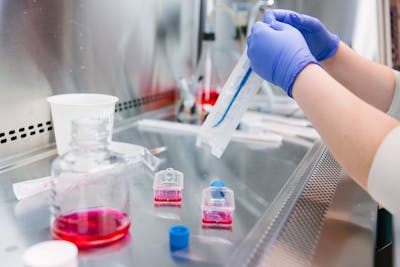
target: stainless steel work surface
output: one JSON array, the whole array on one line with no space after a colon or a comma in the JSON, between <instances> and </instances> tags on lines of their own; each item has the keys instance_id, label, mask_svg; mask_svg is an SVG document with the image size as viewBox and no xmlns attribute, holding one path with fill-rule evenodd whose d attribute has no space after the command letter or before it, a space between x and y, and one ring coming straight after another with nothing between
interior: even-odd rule
<instances>
[{"instance_id":1,"label":"stainless steel work surface","mask_svg":"<svg viewBox=\"0 0 400 267\"><path fill-rule=\"evenodd\" d=\"M231 142L222 159L218 160L195 148L195 135L178 132L164 132L140 129L137 123L133 122L117 130L113 138L116 141L139 144L148 148L166 146L167 150L158 156L162 161L159 169L172 167L183 172L185 176L182 207L154 207L153 202L152 181L154 173L144 166L137 167L131 178L131 216L132 224L129 236L122 241L106 247L79 252L79 266L197 266L220 266L227 262L233 255L262 217L278 210L276 199L285 193L294 171L311 147L307 142L299 143L285 140L279 145L248 142ZM49 217L47 192L19 201L15 199L12 189L13 183L49 175L51 162L54 157L54 150L47 150L46 154L39 154L34 157L23 158L14 165L10 163L0 174L1 187L0 202L0 219L1 231L0 252L1 264L5 266L22 266L21 257L26 248L38 242L51 239L49 228ZM200 212L201 190L217 179L224 181L226 185L234 190L236 202L233 227L228 230L202 228ZM191 232L189 249L171 252L169 248L168 231L170 226L181 224L188 226Z\"/></svg>"},{"instance_id":2,"label":"stainless steel work surface","mask_svg":"<svg viewBox=\"0 0 400 267\"><path fill-rule=\"evenodd\" d=\"M336 267L345 266L356 266L365 267L374 265L375 243L377 212L377 203L352 179L348 176L344 175L340 179L336 189L334 197L330 206L325 215L323 228L319 234L319 239L315 249L314 256L312 260L312 266Z\"/></svg>"}]
</instances>

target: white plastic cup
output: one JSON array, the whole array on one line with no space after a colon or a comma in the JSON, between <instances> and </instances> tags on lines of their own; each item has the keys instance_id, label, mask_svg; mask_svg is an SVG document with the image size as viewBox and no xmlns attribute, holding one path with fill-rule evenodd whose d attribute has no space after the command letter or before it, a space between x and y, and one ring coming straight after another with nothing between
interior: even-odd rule
<instances>
[{"instance_id":1,"label":"white plastic cup","mask_svg":"<svg viewBox=\"0 0 400 267\"><path fill-rule=\"evenodd\" d=\"M71 124L73 120L84 118L90 118L101 119L107 121L110 135L108 139L111 141L113 124L114 118L115 104L118 100L118 98L114 96L101 94L96 94L80 93L78 94L64 94L48 97L47 100L50 104L57 149L59 155L63 154L68 151L71 139Z\"/></svg>"}]
</instances>

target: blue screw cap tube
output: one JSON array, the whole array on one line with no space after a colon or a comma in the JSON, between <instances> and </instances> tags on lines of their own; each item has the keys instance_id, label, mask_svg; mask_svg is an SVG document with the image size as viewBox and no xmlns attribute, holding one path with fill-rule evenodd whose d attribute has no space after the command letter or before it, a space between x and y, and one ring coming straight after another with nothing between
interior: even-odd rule
<instances>
[{"instance_id":1,"label":"blue screw cap tube","mask_svg":"<svg viewBox=\"0 0 400 267\"><path fill-rule=\"evenodd\" d=\"M258 91L261 86L263 79L253 72L250 66L250 62L247 56L247 52L245 50L244 52L224 85L222 92L213 108L200 129L199 133L197 137L196 145L210 151L215 157L220 158L228 145L232 135L249 105L251 100Z\"/></svg>"},{"instance_id":2,"label":"blue screw cap tube","mask_svg":"<svg viewBox=\"0 0 400 267\"><path fill-rule=\"evenodd\" d=\"M187 247L189 242L189 238L190 232L188 227L181 225L177 225L179 226L174 226L170 228L169 232L170 248L174 250L177 249L181 249Z\"/></svg>"}]
</instances>

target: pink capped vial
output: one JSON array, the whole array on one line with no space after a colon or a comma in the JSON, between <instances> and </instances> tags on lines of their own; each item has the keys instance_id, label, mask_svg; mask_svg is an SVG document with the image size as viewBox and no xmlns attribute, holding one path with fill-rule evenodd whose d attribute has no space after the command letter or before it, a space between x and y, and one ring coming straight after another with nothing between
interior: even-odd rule
<instances>
[{"instance_id":1,"label":"pink capped vial","mask_svg":"<svg viewBox=\"0 0 400 267\"><path fill-rule=\"evenodd\" d=\"M210 226L215 227L230 228L232 225L234 208L235 210L234 194L232 190L224 186L223 182L213 182L209 187L204 189L202 193L202 203L201 207L202 213L202 220L203 226Z\"/></svg>"},{"instance_id":2,"label":"pink capped vial","mask_svg":"<svg viewBox=\"0 0 400 267\"><path fill-rule=\"evenodd\" d=\"M179 206L182 201L183 180L184 174L172 168L167 168L166 170L158 171L155 175L153 186L154 194L154 203L157 205L175 205Z\"/></svg>"}]
</instances>

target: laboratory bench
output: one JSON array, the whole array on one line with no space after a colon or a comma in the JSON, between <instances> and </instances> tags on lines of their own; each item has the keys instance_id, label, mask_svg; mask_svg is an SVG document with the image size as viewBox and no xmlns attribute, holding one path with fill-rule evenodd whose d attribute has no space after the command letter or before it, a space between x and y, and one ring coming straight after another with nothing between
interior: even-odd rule
<instances>
[{"instance_id":1,"label":"laboratory bench","mask_svg":"<svg viewBox=\"0 0 400 267\"><path fill-rule=\"evenodd\" d=\"M343 172L321 141L313 141L297 138L286 137L278 144L259 141L248 141L232 140L222 158L218 160L195 146L196 136L194 132L141 126L141 119L161 120L174 118L173 108L167 108L161 111L146 113L136 117L116 122L113 137L114 141L136 144L148 148L167 147L166 151L156 155L160 160L159 170L171 167L184 173L184 185L182 206L154 206L153 201L153 182L154 172L144 165L138 164L132 174L129 182L131 195L130 206L131 226L129 235L122 240L109 246L79 251L79 267L165 266L373 266L376 229L376 217L377 205L358 185ZM49 225L48 190L21 200L15 200L12 184L19 182L50 175L50 164L56 156L55 144L37 150L28 152L0 162L0 227L1 231L0 252L0 266L23 266L21 258L26 249L36 243L51 239ZM220 180L235 193L235 208L232 228L221 229L202 226L200 205L202 189L215 180ZM175 225L186 225L190 230L190 242L188 248L180 250L169 250L168 228Z\"/></svg>"}]
</instances>

